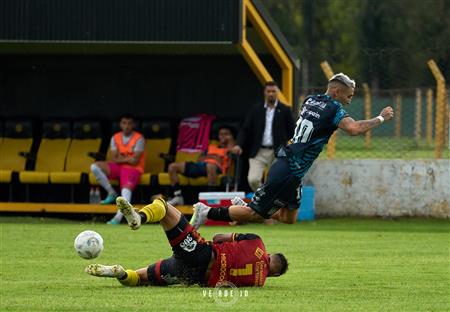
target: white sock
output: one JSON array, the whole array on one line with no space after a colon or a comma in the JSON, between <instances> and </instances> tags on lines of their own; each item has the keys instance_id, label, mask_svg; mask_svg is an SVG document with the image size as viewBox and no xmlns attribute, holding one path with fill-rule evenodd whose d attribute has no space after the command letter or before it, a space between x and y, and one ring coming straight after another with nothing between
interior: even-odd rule
<instances>
[{"instance_id":1,"label":"white sock","mask_svg":"<svg viewBox=\"0 0 450 312\"><path fill-rule=\"evenodd\" d=\"M126 188L122 188L121 192L121 196L124 197L129 203L131 200L132 192L130 189ZM119 222L122 220L123 216L123 215L119 209L116 214L113 218L115 220Z\"/></svg>"},{"instance_id":2,"label":"white sock","mask_svg":"<svg viewBox=\"0 0 450 312\"><path fill-rule=\"evenodd\" d=\"M97 164L93 163L95 164L91 164L90 168L92 173L93 173L96 178L97 182L108 192L108 195L115 195L116 193L114 189L110 183L106 175L105 174Z\"/></svg>"},{"instance_id":3,"label":"white sock","mask_svg":"<svg viewBox=\"0 0 450 312\"><path fill-rule=\"evenodd\" d=\"M132 192L130 189L126 188L122 188L121 191L121 196L125 198L128 202L131 202Z\"/></svg>"}]
</instances>

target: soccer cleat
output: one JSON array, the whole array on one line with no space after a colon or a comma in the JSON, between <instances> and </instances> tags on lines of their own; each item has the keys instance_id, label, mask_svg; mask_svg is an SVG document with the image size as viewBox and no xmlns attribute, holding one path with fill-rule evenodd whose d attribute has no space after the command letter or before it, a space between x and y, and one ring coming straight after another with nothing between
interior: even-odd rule
<instances>
[{"instance_id":1,"label":"soccer cleat","mask_svg":"<svg viewBox=\"0 0 450 312\"><path fill-rule=\"evenodd\" d=\"M206 222L208 213L211 208L211 207L208 206L200 202L197 203L193 205L194 209L194 213L190 221L190 223L196 230L202 225Z\"/></svg>"},{"instance_id":2,"label":"soccer cleat","mask_svg":"<svg viewBox=\"0 0 450 312\"><path fill-rule=\"evenodd\" d=\"M184 205L184 200L183 196L174 196L174 197L167 201L167 203L172 205L173 206Z\"/></svg>"},{"instance_id":3,"label":"soccer cleat","mask_svg":"<svg viewBox=\"0 0 450 312\"><path fill-rule=\"evenodd\" d=\"M117 220L113 218L114 219L109 220L106 224L111 225L119 225L120 223L121 222Z\"/></svg>"},{"instance_id":4,"label":"soccer cleat","mask_svg":"<svg viewBox=\"0 0 450 312\"><path fill-rule=\"evenodd\" d=\"M118 209L122 212L126 219L129 225L132 230L138 230L141 224L141 219L140 215L136 212L131 204L123 197L119 196L118 198L117 196L116 202Z\"/></svg>"},{"instance_id":5,"label":"soccer cleat","mask_svg":"<svg viewBox=\"0 0 450 312\"><path fill-rule=\"evenodd\" d=\"M114 195L108 195L104 200L100 201L100 204L105 205L110 204L114 204L115 201L117 197L117 194L112 194Z\"/></svg>"},{"instance_id":6,"label":"soccer cleat","mask_svg":"<svg viewBox=\"0 0 450 312\"><path fill-rule=\"evenodd\" d=\"M244 200L239 197L234 197L231 201L232 205L237 206L247 206L247 204Z\"/></svg>"},{"instance_id":7,"label":"soccer cleat","mask_svg":"<svg viewBox=\"0 0 450 312\"><path fill-rule=\"evenodd\" d=\"M122 277L125 273L125 272L124 268L120 265L112 265L112 266L97 264L90 264L85 268L85 272L91 275L101 277L113 277L118 278Z\"/></svg>"}]
</instances>

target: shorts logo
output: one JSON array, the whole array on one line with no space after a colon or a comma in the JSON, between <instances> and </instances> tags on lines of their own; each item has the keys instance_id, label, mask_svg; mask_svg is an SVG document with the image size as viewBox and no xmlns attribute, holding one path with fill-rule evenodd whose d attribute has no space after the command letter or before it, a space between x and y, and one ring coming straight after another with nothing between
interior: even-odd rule
<instances>
[{"instance_id":1,"label":"shorts logo","mask_svg":"<svg viewBox=\"0 0 450 312\"><path fill-rule=\"evenodd\" d=\"M253 198L251 199L255 202L257 202L261 200L261 196L262 197L266 195L265 189L264 191L264 186L260 186L262 187L259 187L255 193Z\"/></svg>"},{"instance_id":2,"label":"shorts logo","mask_svg":"<svg viewBox=\"0 0 450 312\"><path fill-rule=\"evenodd\" d=\"M192 238L190 234L188 234L184 240L180 243L180 247L184 250L188 252L192 252L196 247L197 245L197 241L196 241Z\"/></svg>"}]
</instances>

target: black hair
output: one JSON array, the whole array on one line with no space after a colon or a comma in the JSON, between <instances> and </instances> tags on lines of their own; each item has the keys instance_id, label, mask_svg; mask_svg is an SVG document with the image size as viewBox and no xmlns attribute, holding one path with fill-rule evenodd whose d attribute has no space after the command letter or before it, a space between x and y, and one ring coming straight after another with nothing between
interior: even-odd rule
<instances>
[{"instance_id":1,"label":"black hair","mask_svg":"<svg viewBox=\"0 0 450 312\"><path fill-rule=\"evenodd\" d=\"M278 256L280 263L280 275L281 275L285 274L288 269L289 264L288 263L286 257L281 253L277 253L274 255Z\"/></svg>"},{"instance_id":2,"label":"black hair","mask_svg":"<svg viewBox=\"0 0 450 312\"><path fill-rule=\"evenodd\" d=\"M119 119L119 120L126 119L130 119L134 121L135 121L135 119L133 115L129 113L125 113L121 115Z\"/></svg>"},{"instance_id":3,"label":"black hair","mask_svg":"<svg viewBox=\"0 0 450 312\"><path fill-rule=\"evenodd\" d=\"M275 81L269 81L264 84L264 89L269 86L274 86L279 87L277 82Z\"/></svg>"},{"instance_id":4,"label":"black hair","mask_svg":"<svg viewBox=\"0 0 450 312\"><path fill-rule=\"evenodd\" d=\"M234 127L227 125L222 125L218 127L217 136L218 134L219 133L221 129L226 129L230 131L230 132L234 139L235 137L236 139L236 131Z\"/></svg>"}]
</instances>

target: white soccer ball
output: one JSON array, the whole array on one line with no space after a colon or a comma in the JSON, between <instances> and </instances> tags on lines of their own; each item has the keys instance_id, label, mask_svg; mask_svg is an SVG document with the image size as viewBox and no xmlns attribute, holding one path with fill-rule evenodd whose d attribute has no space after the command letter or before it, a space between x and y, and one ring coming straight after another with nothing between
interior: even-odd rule
<instances>
[{"instance_id":1,"label":"white soccer ball","mask_svg":"<svg viewBox=\"0 0 450 312\"><path fill-rule=\"evenodd\" d=\"M103 249L103 239L100 234L94 231L87 230L80 233L75 239L74 243L74 247L77 252L79 256L85 259L91 259L95 258L100 254Z\"/></svg>"}]
</instances>

